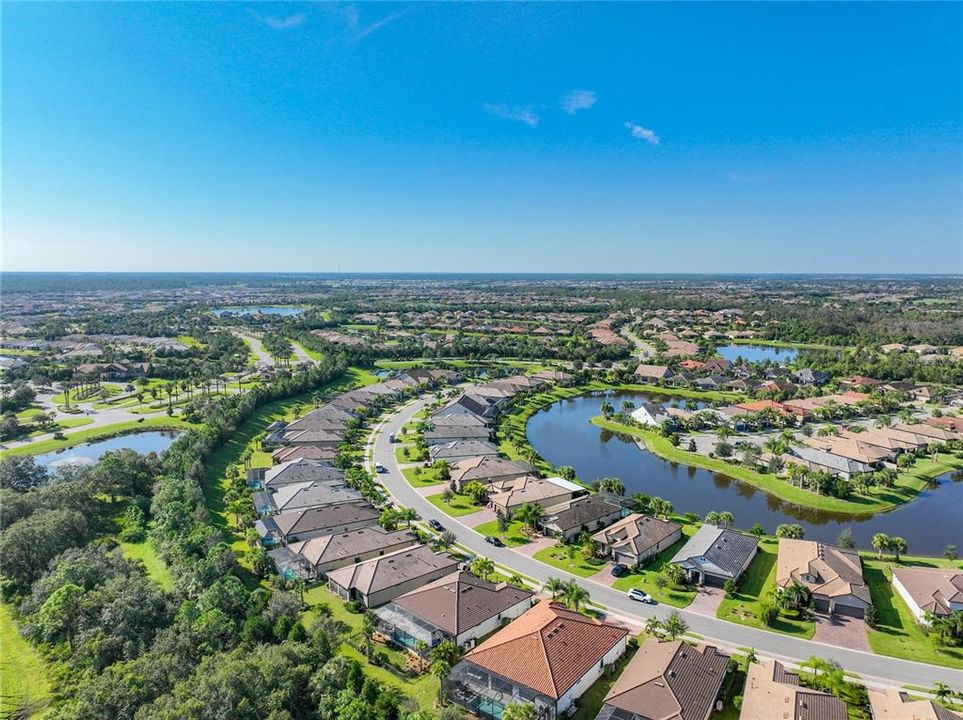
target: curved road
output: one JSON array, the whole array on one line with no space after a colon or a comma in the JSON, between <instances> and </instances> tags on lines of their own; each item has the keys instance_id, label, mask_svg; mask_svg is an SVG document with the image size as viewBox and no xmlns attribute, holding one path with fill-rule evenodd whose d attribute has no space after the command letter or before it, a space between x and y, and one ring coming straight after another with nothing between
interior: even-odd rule
<instances>
[{"instance_id":1,"label":"curved road","mask_svg":"<svg viewBox=\"0 0 963 720\"><path fill-rule=\"evenodd\" d=\"M428 396L409 403L383 421L376 429L372 443L373 461L384 466L388 471L377 476L399 505L415 509L424 520L436 519L457 535L458 543L477 555L491 558L495 562L543 584L550 576L579 582L590 591L592 601L605 605L612 614L631 618L641 625L648 616L666 617L674 608L662 605L650 606L631 601L621 592L587 578L577 577L507 548L498 548L485 543L483 537L454 517L448 516L417 493L407 482L399 469L389 435L394 434L432 399ZM849 672L858 674L863 680L876 680L882 684L911 685L927 688L940 681L963 691L963 670L929 665L767 632L680 609L692 633L729 648L754 647L760 655L798 663L814 655L836 661Z\"/></svg>"}]
</instances>

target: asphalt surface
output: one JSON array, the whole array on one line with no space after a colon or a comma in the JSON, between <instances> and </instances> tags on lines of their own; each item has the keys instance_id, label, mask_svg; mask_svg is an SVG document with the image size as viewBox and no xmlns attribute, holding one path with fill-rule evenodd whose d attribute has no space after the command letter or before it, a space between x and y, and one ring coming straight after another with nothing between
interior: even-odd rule
<instances>
[{"instance_id":1,"label":"asphalt surface","mask_svg":"<svg viewBox=\"0 0 963 720\"><path fill-rule=\"evenodd\" d=\"M399 505L416 509L423 520L436 519L457 535L458 543L477 555L488 557L496 563L542 583L550 577L576 581L589 591L593 602L604 605L612 615L629 619L641 625L651 616L663 618L676 608L664 605L648 606L629 600L625 594L587 578L581 578L547 565L508 548L498 548L484 542L483 537L456 518L447 515L435 507L413 489L401 473L394 455L395 446L389 442L389 435L399 433L403 425L429 402L431 398L422 398L405 406L381 423L374 434L373 459L388 470L377 476ZM803 662L814 656L836 661L846 670L866 680L884 684L911 685L928 688L940 681L958 690L963 689L963 670L934 666L767 632L679 609L691 633L699 635L707 642L730 648L755 648L760 655L796 663Z\"/></svg>"}]
</instances>

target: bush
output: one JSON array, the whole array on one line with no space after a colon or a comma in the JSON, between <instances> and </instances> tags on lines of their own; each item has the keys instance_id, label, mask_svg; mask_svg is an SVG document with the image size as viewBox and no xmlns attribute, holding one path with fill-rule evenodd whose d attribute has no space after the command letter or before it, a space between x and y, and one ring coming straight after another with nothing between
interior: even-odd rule
<instances>
[{"instance_id":1,"label":"bush","mask_svg":"<svg viewBox=\"0 0 963 720\"><path fill-rule=\"evenodd\" d=\"M634 636L630 636L627 642L627 650L631 651L635 650L639 647L639 643L638 638Z\"/></svg>"},{"instance_id":2,"label":"bush","mask_svg":"<svg viewBox=\"0 0 963 720\"><path fill-rule=\"evenodd\" d=\"M779 608L771 601L767 601L761 604L759 612L759 620L767 627L772 627L779 615Z\"/></svg>"},{"instance_id":3,"label":"bush","mask_svg":"<svg viewBox=\"0 0 963 720\"><path fill-rule=\"evenodd\" d=\"M731 599L735 594L737 589L736 585L732 579L726 579L723 587L725 594L726 598Z\"/></svg>"},{"instance_id":4,"label":"bush","mask_svg":"<svg viewBox=\"0 0 963 720\"><path fill-rule=\"evenodd\" d=\"M364 604L359 601L345 601L343 605L346 611L353 614L363 614L365 610Z\"/></svg>"},{"instance_id":5,"label":"bush","mask_svg":"<svg viewBox=\"0 0 963 720\"><path fill-rule=\"evenodd\" d=\"M870 604L865 611L864 620L867 626L872 629L876 628L878 620L878 613L874 605Z\"/></svg>"}]
</instances>

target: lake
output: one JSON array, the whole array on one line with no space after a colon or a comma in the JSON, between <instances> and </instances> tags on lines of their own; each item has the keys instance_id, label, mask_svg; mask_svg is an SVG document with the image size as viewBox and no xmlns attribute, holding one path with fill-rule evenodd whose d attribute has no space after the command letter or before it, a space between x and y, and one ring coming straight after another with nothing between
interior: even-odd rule
<instances>
[{"instance_id":1,"label":"lake","mask_svg":"<svg viewBox=\"0 0 963 720\"><path fill-rule=\"evenodd\" d=\"M780 363L788 363L794 360L799 351L794 348L786 348L763 345L739 344L730 344L716 347L716 353L726 359L733 362L739 357L749 362L773 361Z\"/></svg>"},{"instance_id":2,"label":"lake","mask_svg":"<svg viewBox=\"0 0 963 720\"><path fill-rule=\"evenodd\" d=\"M560 401L537 413L530 419L527 428L529 440L541 456L556 466L571 465L581 480L588 482L604 477L619 477L625 485L627 495L640 492L670 500L678 513L693 512L702 517L711 510L732 512L738 527L747 529L757 522L772 534L779 523L798 523L804 526L807 538L834 544L843 527L851 528L859 547L869 549L873 534L880 532L905 538L911 554L942 555L943 549L951 543L963 548L963 524L960 520L963 503L963 473L949 473L939 479L939 485L920 494L915 500L887 513L852 516L826 512L788 503L753 486L714 472L666 461L640 447L633 439L619 436L590 424L591 417L601 414L600 404L607 399L618 409L623 399L635 402L664 402L665 398L649 394L631 393L609 393L603 396L582 396Z\"/></svg>"},{"instance_id":3,"label":"lake","mask_svg":"<svg viewBox=\"0 0 963 720\"><path fill-rule=\"evenodd\" d=\"M303 313L305 309L303 307L283 306L261 306L257 307L230 307L218 308L211 310L215 315L220 316L229 313L236 315L259 315L296 316Z\"/></svg>"},{"instance_id":4,"label":"lake","mask_svg":"<svg viewBox=\"0 0 963 720\"><path fill-rule=\"evenodd\" d=\"M180 433L172 431L147 431L138 433L134 433L97 441L35 456L35 463L52 469L69 464L93 464L104 454L110 451L125 449L130 449L142 454L153 452L162 452L168 448Z\"/></svg>"}]
</instances>

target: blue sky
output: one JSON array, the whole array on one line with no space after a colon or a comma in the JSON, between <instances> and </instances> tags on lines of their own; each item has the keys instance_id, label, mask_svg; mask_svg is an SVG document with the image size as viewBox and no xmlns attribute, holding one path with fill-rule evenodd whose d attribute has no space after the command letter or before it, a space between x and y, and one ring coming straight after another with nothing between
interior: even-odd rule
<instances>
[{"instance_id":1,"label":"blue sky","mask_svg":"<svg viewBox=\"0 0 963 720\"><path fill-rule=\"evenodd\" d=\"M102 270L740 272L962 272L961 149L961 4L482 4L4 3L2 40L3 268L10 270Z\"/></svg>"}]
</instances>

